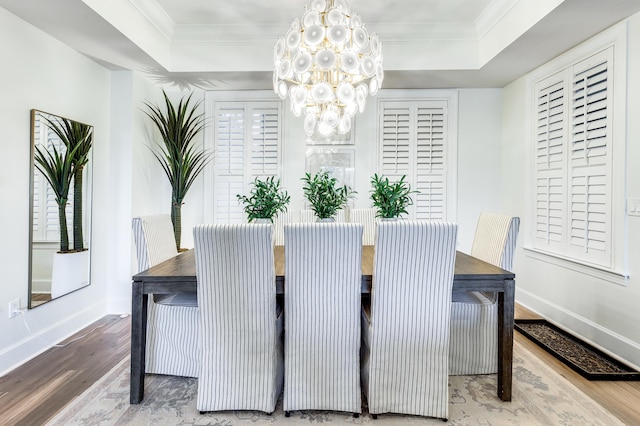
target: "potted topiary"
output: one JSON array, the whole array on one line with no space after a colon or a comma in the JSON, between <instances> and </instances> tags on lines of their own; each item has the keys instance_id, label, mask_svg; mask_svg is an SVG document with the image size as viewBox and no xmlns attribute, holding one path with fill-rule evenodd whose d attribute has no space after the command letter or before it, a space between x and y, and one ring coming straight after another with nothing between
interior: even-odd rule
<instances>
[{"instance_id":1,"label":"potted topiary","mask_svg":"<svg viewBox=\"0 0 640 426\"><path fill-rule=\"evenodd\" d=\"M151 150L162 167L172 187L171 212L176 247L180 252L181 232L181 208L185 197L192 184L210 160L210 153L198 148L195 143L195 137L203 130L205 123L204 115L196 112L201 103L190 105L192 93L187 97L180 100L176 108L163 90L165 112L161 107L144 102L147 109L145 113L152 121L160 132L162 142L157 142L159 152Z\"/></svg>"},{"instance_id":2,"label":"potted topiary","mask_svg":"<svg viewBox=\"0 0 640 426\"><path fill-rule=\"evenodd\" d=\"M337 212L341 209L345 207L348 201L356 192L346 185L341 186L337 186L337 179L329 176L328 172L320 172L312 177L309 173L306 173L304 178L300 179L306 184L303 188L305 198L311 205L312 209L319 220L328 220L333 219Z\"/></svg>"},{"instance_id":3,"label":"potted topiary","mask_svg":"<svg viewBox=\"0 0 640 426\"><path fill-rule=\"evenodd\" d=\"M373 204L377 211L376 216L384 219L397 218L404 214L408 214L406 208L414 203L413 202L410 193L417 193L418 191L412 191L408 182L405 181L406 176L404 174L398 182L391 183L388 178L374 174L371 180L372 188L371 193L371 197Z\"/></svg>"},{"instance_id":4,"label":"potted topiary","mask_svg":"<svg viewBox=\"0 0 640 426\"><path fill-rule=\"evenodd\" d=\"M280 181L271 176L263 180L256 179L251 183L252 187L248 197L244 195L238 194L236 196L239 202L244 205L244 210L247 216L249 222L262 219L272 222L275 217L281 212L285 212L290 199L288 193L280 188Z\"/></svg>"}]
</instances>

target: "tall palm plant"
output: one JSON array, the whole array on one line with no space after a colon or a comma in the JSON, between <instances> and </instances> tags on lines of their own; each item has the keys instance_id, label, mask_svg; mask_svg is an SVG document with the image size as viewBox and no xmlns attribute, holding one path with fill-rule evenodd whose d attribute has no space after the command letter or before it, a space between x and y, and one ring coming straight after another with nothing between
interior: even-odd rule
<instances>
[{"instance_id":1,"label":"tall palm plant","mask_svg":"<svg viewBox=\"0 0 640 426\"><path fill-rule=\"evenodd\" d=\"M93 130L92 126L65 118L55 119L44 117L49 127L58 137L67 149L67 152L72 152L71 161L73 180L73 249L79 251L84 250L83 221L83 176L84 169L88 162L93 139Z\"/></svg>"},{"instance_id":2,"label":"tall palm plant","mask_svg":"<svg viewBox=\"0 0 640 426\"><path fill-rule=\"evenodd\" d=\"M161 134L162 143L157 143L160 149L159 153L152 150L154 155L160 163L172 187L171 214L177 250L180 249L181 235L181 208L186 194L197 177L202 171L210 159L210 155L195 145L195 138L203 129L205 124L204 115L196 113L201 102L190 105L192 93L187 97L182 98L177 107L173 105L164 91L163 93L166 112L159 106L144 102L148 109L145 113L153 122Z\"/></svg>"},{"instance_id":3,"label":"tall palm plant","mask_svg":"<svg viewBox=\"0 0 640 426\"><path fill-rule=\"evenodd\" d=\"M66 212L66 205L68 201L68 196L73 176L73 158L74 152L67 149L58 151L55 145L52 145L52 152L37 145L34 154L35 165L49 183L54 193L56 202L58 207L59 227L60 241L60 252L69 252L69 243Z\"/></svg>"}]
</instances>

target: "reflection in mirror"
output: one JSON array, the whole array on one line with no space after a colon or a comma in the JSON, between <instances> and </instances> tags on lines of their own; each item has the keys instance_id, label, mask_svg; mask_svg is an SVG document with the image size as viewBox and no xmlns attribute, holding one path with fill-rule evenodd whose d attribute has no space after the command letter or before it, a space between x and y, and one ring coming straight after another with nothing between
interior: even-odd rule
<instances>
[{"instance_id":1,"label":"reflection in mirror","mask_svg":"<svg viewBox=\"0 0 640 426\"><path fill-rule=\"evenodd\" d=\"M93 136L93 126L37 110L31 110L31 179L29 289L29 308L33 308L51 300L90 284L91 181L91 159Z\"/></svg>"}]
</instances>

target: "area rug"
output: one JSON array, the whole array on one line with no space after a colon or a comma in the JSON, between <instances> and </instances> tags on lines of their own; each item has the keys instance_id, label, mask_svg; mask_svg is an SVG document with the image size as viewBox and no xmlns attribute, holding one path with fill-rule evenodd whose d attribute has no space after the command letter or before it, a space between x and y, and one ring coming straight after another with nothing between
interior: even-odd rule
<instances>
[{"instance_id":1,"label":"area rug","mask_svg":"<svg viewBox=\"0 0 640 426\"><path fill-rule=\"evenodd\" d=\"M543 319L516 319L515 324L515 329L531 340L578 373L589 380L640 380L640 372L616 360L605 353Z\"/></svg>"},{"instance_id":2,"label":"area rug","mask_svg":"<svg viewBox=\"0 0 640 426\"><path fill-rule=\"evenodd\" d=\"M442 420L392 414L380 415L376 421L368 415L365 406L361 416L356 418L344 413L319 411L293 412L289 418L284 417L280 403L272 416L258 412L231 412L199 414L195 405L197 383L195 379L153 375L147 375L145 382L145 398L140 405L129 405L129 358L118 365L49 421L48 425L211 425L304 425L326 423L342 424L401 425L443 425ZM513 382L512 402L501 402L496 395L496 375L472 376L451 376L449 382L449 425L619 425L624 424L561 376L541 362L526 349L516 343L514 347Z\"/></svg>"}]
</instances>

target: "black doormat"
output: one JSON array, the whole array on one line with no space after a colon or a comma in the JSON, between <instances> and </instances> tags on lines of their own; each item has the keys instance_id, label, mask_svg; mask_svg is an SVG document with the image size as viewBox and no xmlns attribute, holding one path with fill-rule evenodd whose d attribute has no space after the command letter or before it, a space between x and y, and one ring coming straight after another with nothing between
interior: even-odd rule
<instances>
[{"instance_id":1,"label":"black doormat","mask_svg":"<svg viewBox=\"0 0 640 426\"><path fill-rule=\"evenodd\" d=\"M640 373L635 370L612 358L608 355L545 320L537 320L515 319L515 329L543 348L572 369L589 380L640 380Z\"/></svg>"}]
</instances>

